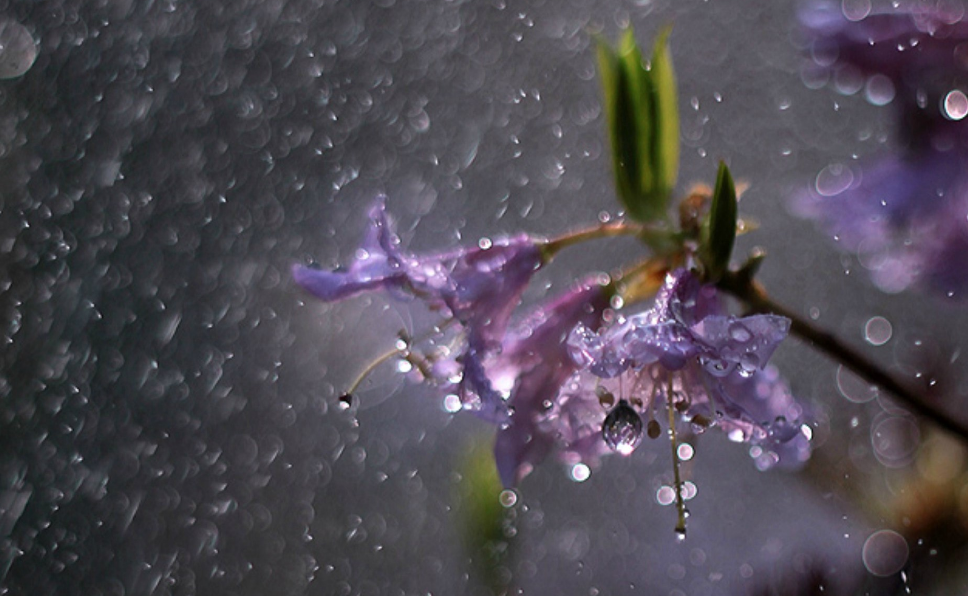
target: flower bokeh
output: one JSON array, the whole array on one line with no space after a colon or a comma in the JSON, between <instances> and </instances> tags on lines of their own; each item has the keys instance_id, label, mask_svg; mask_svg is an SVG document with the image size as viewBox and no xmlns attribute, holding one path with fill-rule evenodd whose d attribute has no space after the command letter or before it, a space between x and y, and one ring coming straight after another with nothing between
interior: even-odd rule
<instances>
[{"instance_id":1,"label":"flower bokeh","mask_svg":"<svg viewBox=\"0 0 968 596\"><path fill-rule=\"evenodd\" d=\"M876 104L894 103L900 147L893 153L869 160L827 166L812 186L795 198L794 211L820 222L844 250L857 254L879 289L893 294L914 286L948 297L961 298L968 290L968 177L963 169L968 159L968 52L968 26L960 11L921 7L874 12L856 20L849 19L839 5L816 4L801 12L800 20L809 42L810 68L826 70L838 78L866 77L867 98Z\"/></svg>"}]
</instances>

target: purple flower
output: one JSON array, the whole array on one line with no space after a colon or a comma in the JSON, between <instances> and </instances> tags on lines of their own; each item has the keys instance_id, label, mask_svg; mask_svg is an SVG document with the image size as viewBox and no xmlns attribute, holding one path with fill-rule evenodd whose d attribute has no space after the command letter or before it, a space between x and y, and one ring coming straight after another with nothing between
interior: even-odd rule
<instances>
[{"instance_id":1,"label":"purple flower","mask_svg":"<svg viewBox=\"0 0 968 596\"><path fill-rule=\"evenodd\" d=\"M370 223L354 261L348 268L332 271L297 265L292 268L293 278L299 285L324 301L337 301L370 290L388 290L402 296L415 296L424 300L434 309L446 308L465 327L469 350L483 351L499 345L512 313L532 275L544 262L540 243L524 235L496 240L487 247L461 248L453 251L423 256L409 255L401 249L386 210L385 197L380 197L369 211Z\"/></svg>"},{"instance_id":2,"label":"purple flower","mask_svg":"<svg viewBox=\"0 0 968 596\"><path fill-rule=\"evenodd\" d=\"M598 404L603 395L614 401L614 395L635 406L652 422L655 409L671 401L674 408L700 430L710 426L721 427L732 441L752 443L751 453L762 470L781 462L792 466L804 462L809 454L809 427L803 424L804 412L774 368L766 364L778 344L787 335L790 320L774 315L757 315L740 318L726 314L724 301L714 286L703 285L692 273L681 269L669 274L651 309L595 331L579 324L571 333L568 343L574 361L587 371L569 380L559 399L559 410L554 417L575 460L593 457L601 452L602 423L621 440L632 440L627 427L609 429L605 409ZM635 446L619 442L620 447Z\"/></svg>"},{"instance_id":3,"label":"purple flower","mask_svg":"<svg viewBox=\"0 0 968 596\"><path fill-rule=\"evenodd\" d=\"M509 409L511 415L501 422L495 444L495 457L501 480L508 487L515 485L551 452L557 439L557 431L541 424L547 413L553 406L562 386L577 370L577 364L570 358L566 342L571 330L578 324L596 329L608 304L610 293L606 287L596 284L583 284L538 309L507 334L501 350L485 353L469 353L465 359L465 381L478 392L494 392Z\"/></svg>"},{"instance_id":4,"label":"purple flower","mask_svg":"<svg viewBox=\"0 0 968 596\"><path fill-rule=\"evenodd\" d=\"M874 87L888 88L900 116L900 129L904 145L901 153L868 163L829 166L820 173L812 187L795 198L794 208L799 214L820 221L845 249L857 254L862 265L870 270L875 284L885 292L898 292L916 284L949 296L961 295L968 287L968 177L964 172L968 157L968 94L955 83L968 75L968 24L960 20L961 15L937 10L917 9L871 14L856 22L847 19L838 6L818 5L801 15L816 65L835 71L835 78L850 78L852 73L868 77L868 96Z\"/></svg>"}]
</instances>

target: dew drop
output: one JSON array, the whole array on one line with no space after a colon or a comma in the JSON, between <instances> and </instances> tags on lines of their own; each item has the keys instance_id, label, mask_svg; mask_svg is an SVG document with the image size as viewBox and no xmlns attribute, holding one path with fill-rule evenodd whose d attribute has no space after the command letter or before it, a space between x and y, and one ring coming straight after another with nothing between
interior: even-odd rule
<instances>
[{"instance_id":1,"label":"dew drop","mask_svg":"<svg viewBox=\"0 0 968 596\"><path fill-rule=\"evenodd\" d=\"M612 450L624 455L628 455L632 453L641 441L643 433L643 423L640 415L630 406L626 400L621 399L616 407L611 410L606 417L602 429L603 439Z\"/></svg>"},{"instance_id":2,"label":"dew drop","mask_svg":"<svg viewBox=\"0 0 968 596\"><path fill-rule=\"evenodd\" d=\"M344 411L349 409L353 403L353 395L349 393L344 393L338 398L339 404L339 408Z\"/></svg>"}]
</instances>

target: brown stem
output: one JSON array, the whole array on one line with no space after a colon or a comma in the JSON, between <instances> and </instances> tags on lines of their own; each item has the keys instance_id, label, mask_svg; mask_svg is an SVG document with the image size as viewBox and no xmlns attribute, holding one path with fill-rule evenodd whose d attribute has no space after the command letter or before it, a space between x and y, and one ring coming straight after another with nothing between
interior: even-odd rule
<instances>
[{"instance_id":1,"label":"brown stem","mask_svg":"<svg viewBox=\"0 0 968 596\"><path fill-rule=\"evenodd\" d=\"M542 248L547 258L553 256L558 252L563 249L589 240L608 237L635 235L643 233L644 227L636 223L623 221L617 221L602 224L564 234L547 242Z\"/></svg>"},{"instance_id":2,"label":"brown stem","mask_svg":"<svg viewBox=\"0 0 968 596\"><path fill-rule=\"evenodd\" d=\"M731 294L743 302L754 312L766 314L770 313L783 316L791 320L791 332L870 382L892 394L914 412L964 440L968 440L968 427L929 402L918 392L903 384L878 365L828 332L821 330L805 319L773 301L762 286L741 271L728 273L717 284L719 288Z\"/></svg>"}]
</instances>

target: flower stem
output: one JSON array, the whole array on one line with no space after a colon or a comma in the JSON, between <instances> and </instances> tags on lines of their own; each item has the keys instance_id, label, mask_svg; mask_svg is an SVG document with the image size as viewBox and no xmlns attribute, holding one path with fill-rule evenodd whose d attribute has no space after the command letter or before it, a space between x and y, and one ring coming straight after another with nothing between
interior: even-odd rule
<instances>
[{"instance_id":1,"label":"flower stem","mask_svg":"<svg viewBox=\"0 0 968 596\"><path fill-rule=\"evenodd\" d=\"M807 320L772 300L764 288L742 270L726 274L717 284L719 288L731 294L746 304L753 312L767 314L771 313L783 316L791 320L791 332L873 384L886 390L914 412L968 442L968 426L952 417L927 400L923 395L898 381L880 366L829 332L820 329Z\"/></svg>"},{"instance_id":2,"label":"flower stem","mask_svg":"<svg viewBox=\"0 0 968 596\"><path fill-rule=\"evenodd\" d=\"M643 234L645 228L639 224L623 221L604 223L598 225L566 233L549 241L542 247L545 257L549 259L565 248L587 241L602 238Z\"/></svg>"}]
</instances>

